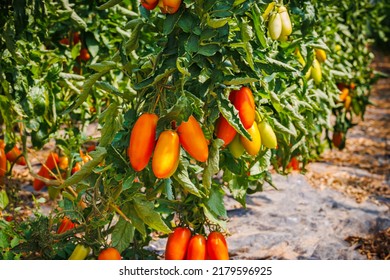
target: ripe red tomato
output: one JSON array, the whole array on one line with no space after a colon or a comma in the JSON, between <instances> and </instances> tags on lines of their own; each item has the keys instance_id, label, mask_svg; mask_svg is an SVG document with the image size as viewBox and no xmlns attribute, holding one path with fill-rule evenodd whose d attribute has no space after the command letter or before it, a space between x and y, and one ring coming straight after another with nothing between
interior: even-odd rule
<instances>
[{"instance_id":1,"label":"ripe red tomato","mask_svg":"<svg viewBox=\"0 0 390 280\"><path fill-rule=\"evenodd\" d=\"M46 167L43 164L42 166L38 173L38 175L43 176L41 177L48 178L48 180L51 176L49 170L53 170L55 167L55 166L59 164L59 157L57 153L53 152L51 152L48 157L45 163ZM42 189L45 185L46 184L38 179L34 179L33 186L36 191L38 191Z\"/></svg>"},{"instance_id":2,"label":"ripe red tomato","mask_svg":"<svg viewBox=\"0 0 390 280\"><path fill-rule=\"evenodd\" d=\"M68 217L64 217L61 222L59 228L58 226L57 234L60 234L72 229L76 226L75 225Z\"/></svg>"},{"instance_id":3,"label":"ripe red tomato","mask_svg":"<svg viewBox=\"0 0 390 280\"><path fill-rule=\"evenodd\" d=\"M240 135L240 140L245 149L249 155L255 156L259 153L261 146L261 136L256 122L254 122L251 127L247 130L250 135L251 135L252 141L251 141L244 137Z\"/></svg>"},{"instance_id":4,"label":"ripe red tomato","mask_svg":"<svg viewBox=\"0 0 390 280\"><path fill-rule=\"evenodd\" d=\"M80 56L79 54L78 58L83 61L88 61L90 59L90 55L87 48L82 48L80 51Z\"/></svg>"},{"instance_id":5,"label":"ripe red tomato","mask_svg":"<svg viewBox=\"0 0 390 280\"><path fill-rule=\"evenodd\" d=\"M19 156L22 154L20 150L16 147L18 146L14 146L6 155L7 160L8 160L13 163L14 162L16 161L16 164L22 165L26 165L26 162L24 156Z\"/></svg>"},{"instance_id":6,"label":"ripe red tomato","mask_svg":"<svg viewBox=\"0 0 390 280\"><path fill-rule=\"evenodd\" d=\"M73 35L73 43L74 45L78 43L79 43L80 39L80 33L78 32L74 32Z\"/></svg>"},{"instance_id":7,"label":"ripe red tomato","mask_svg":"<svg viewBox=\"0 0 390 280\"><path fill-rule=\"evenodd\" d=\"M205 162L208 157L208 145L201 128L199 124L195 118L191 115L186 123L183 121L177 129L179 137L180 143L182 146L192 157L201 162Z\"/></svg>"},{"instance_id":8,"label":"ripe red tomato","mask_svg":"<svg viewBox=\"0 0 390 280\"><path fill-rule=\"evenodd\" d=\"M341 148L342 147L343 139L343 133L338 131L337 131L333 133L332 140L334 146L338 148Z\"/></svg>"},{"instance_id":9,"label":"ripe red tomato","mask_svg":"<svg viewBox=\"0 0 390 280\"><path fill-rule=\"evenodd\" d=\"M161 133L158 139L155 149L152 161L152 168L154 175L158 178L167 178L173 175L176 170L178 166L180 153L180 146L179 137L176 131L170 130L166 130Z\"/></svg>"},{"instance_id":10,"label":"ripe red tomato","mask_svg":"<svg viewBox=\"0 0 390 280\"><path fill-rule=\"evenodd\" d=\"M160 0L140 0L142 6L148 10L153 10L157 5L159 1Z\"/></svg>"},{"instance_id":11,"label":"ripe red tomato","mask_svg":"<svg viewBox=\"0 0 390 280\"><path fill-rule=\"evenodd\" d=\"M5 152L3 148L0 148L0 177L3 177L5 175L7 167L7 162L5 161L7 161Z\"/></svg>"},{"instance_id":12,"label":"ripe red tomato","mask_svg":"<svg viewBox=\"0 0 390 280\"><path fill-rule=\"evenodd\" d=\"M187 249L187 255L186 259L189 260L205 260L206 258L206 240L204 236L202 235L194 235L190 240Z\"/></svg>"},{"instance_id":13,"label":"ripe red tomato","mask_svg":"<svg viewBox=\"0 0 390 280\"><path fill-rule=\"evenodd\" d=\"M289 164L288 164L286 168L289 169L293 168L291 169L298 171L300 169L299 166L299 162L297 158L296 157L292 157Z\"/></svg>"},{"instance_id":14,"label":"ripe red tomato","mask_svg":"<svg viewBox=\"0 0 390 280\"><path fill-rule=\"evenodd\" d=\"M207 255L210 260L229 260L228 248L227 243L223 235L219 232L214 231L209 234L207 240L206 245Z\"/></svg>"},{"instance_id":15,"label":"ripe red tomato","mask_svg":"<svg viewBox=\"0 0 390 280\"><path fill-rule=\"evenodd\" d=\"M179 8L182 1L183 0L159 0L158 6L163 13L173 14L177 12Z\"/></svg>"},{"instance_id":16,"label":"ripe red tomato","mask_svg":"<svg viewBox=\"0 0 390 280\"><path fill-rule=\"evenodd\" d=\"M247 87L243 87L238 91L232 91L229 97L230 100L238 111L239 111L239 116L241 121L243 125L246 129L250 128L252 126L255 119L255 104L253 95L251 90Z\"/></svg>"},{"instance_id":17,"label":"ripe red tomato","mask_svg":"<svg viewBox=\"0 0 390 280\"><path fill-rule=\"evenodd\" d=\"M101 251L98 256L98 260L121 260L121 256L119 252L116 248L112 247L110 247Z\"/></svg>"},{"instance_id":18,"label":"ripe red tomato","mask_svg":"<svg viewBox=\"0 0 390 280\"><path fill-rule=\"evenodd\" d=\"M173 232L169 234L166 246L165 255L165 259L168 260L184 260L186 256L188 244L189 244L191 237L191 231L187 228L181 227L177 227Z\"/></svg>"},{"instance_id":19,"label":"ripe red tomato","mask_svg":"<svg viewBox=\"0 0 390 280\"><path fill-rule=\"evenodd\" d=\"M158 115L148 113L144 113L137 119L131 132L130 140L129 145L127 152L128 156L129 156L131 165L135 171L140 171L144 169L147 165L152 155L155 146L156 130L158 119Z\"/></svg>"},{"instance_id":20,"label":"ripe red tomato","mask_svg":"<svg viewBox=\"0 0 390 280\"><path fill-rule=\"evenodd\" d=\"M224 142L223 148L229 145L233 140L235 136L237 133L235 129L231 126L225 118L221 115L217 121L216 128L216 134L217 138L222 139Z\"/></svg>"}]
</instances>

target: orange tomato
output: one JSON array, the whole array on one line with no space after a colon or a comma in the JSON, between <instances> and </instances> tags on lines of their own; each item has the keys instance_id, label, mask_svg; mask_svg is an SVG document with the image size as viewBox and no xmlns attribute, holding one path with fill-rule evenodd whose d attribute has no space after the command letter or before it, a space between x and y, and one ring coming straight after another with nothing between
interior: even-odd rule
<instances>
[{"instance_id":1,"label":"orange tomato","mask_svg":"<svg viewBox=\"0 0 390 280\"><path fill-rule=\"evenodd\" d=\"M6 155L7 160L8 160L13 163L14 162L17 164L22 165L26 165L26 162L24 156L21 156L22 153L21 152L17 147L18 146L14 146Z\"/></svg>"},{"instance_id":2,"label":"orange tomato","mask_svg":"<svg viewBox=\"0 0 390 280\"><path fill-rule=\"evenodd\" d=\"M216 134L217 138L222 139L224 142L223 148L229 145L233 140L235 136L237 133L235 129L231 126L225 118L221 115L217 121L216 128Z\"/></svg>"},{"instance_id":3,"label":"orange tomato","mask_svg":"<svg viewBox=\"0 0 390 280\"><path fill-rule=\"evenodd\" d=\"M160 0L140 0L142 6L148 10L153 10L157 5L159 1Z\"/></svg>"},{"instance_id":4,"label":"orange tomato","mask_svg":"<svg viewBox=\"0 0 390 280\"><path fill-rule=\"evenodd\" d=\"M187 228L181 227L177 227L173 232L169 234L166 246L165 255L165 259L168 260L184 260L186 256L188 244L189 244L191 237L191 231Z\"/></svg>"},{"instance_id":5,"label":"orange tomato","mask_svg":"<svg viewBox=\"0 0 390 280\"><path fill-rule=\"evenodd\" d=\"M112 247L110 247L101 251L98 256L98 260L121 260L121 256L119 252L116 248Z\"/></svg>"},{"instance_id":6,"label":"orange tomato","mask_svg":"<svg viewBox=\"0 0 390 280\"><path fill-rule=\"evenodd\" d=\"M232 91L229 97L230 100L238 111L239 111L239 116L241 121L243 125L246 129L250 128L252 126L255 119L255 104L253 95L251 90L247 87L243 87L238 91Z\"/></svg>"},{"instance_id":7,"label":"orange tomato","mask_svg":"<svg viewBox=\"0 0 390 280\"><path fill-rule=\"evenodd\" d=\"M206 258L206 240L204 236L202 235L194 235L190 240L187 249L187 255L186 259L189 260L205 260Z\"/></svg>"},{"instance_id":8,"label":"orange tomato","mask_svg":"<svg viewBox=\"0 0 390 280\"><path fill-rule=\"evenodd\" d=\"M144 169L147 165L152 155L155 146L156 130L158 119L158 115L147 113L143 113L137 120L131 132L130 140L129 145L127 152L128 156L129 156L131 165L135 171L140 171Z\"/></svg>"},{"instance_id":9,"label":"orange tomato","mask_svg":"<svg viewBox=\"0 0 390 280\"><path fill-rule=\"evenodd\" d=\"M72 175L81 169L81 165L80 162L76 162L74 166L71 171L71 173Z\"/></svg>"},{"instance_id":10,"label":"orange tomato","mask_svg":"<svg viewBox=\"0 0 390 280\"><path fill-rule=\"evenodd\" d=\"M352 100L351 96L347 95L349 96L346 96L344 106L347 111L350 109L351 104Z\"/></svg>"},{"instance_id":11,"label":"orange tomato","mask_svg":"<svg viewBox=\"0 0 390 280\"><path fill-rule=\"evenodd\" d=\"M163 13L173 14L177 12L181 4L182 0L159 0L158 6Z\"/></svg>"},{"instance_id":12,"label":"orange tomato","mask_svg":"<svg viewBox=\"0 0 390 280\"><path fill-rule=\"evenodd\" d=\"M214 232L216 231L209 233L206 244L207 255L210 260L229 260L228 248L227 243L224 237L220 232Z\"/></svg>"},{"instance_id":13,"label":"orange tomato","mask_svg":"<svg viewBox=\"0 0 390 280\"><path fill-rule=\"evenodd\" d=\"M249 155L255 156L259 153L261 145L261 136L256 122L254 122L251 127L247 130L250 135L251 135L252 141L251 141L244 137L240 135L240 140L245 149Z\"/></svg>"},{"instance_id":14,"label":"orange tomato","mask_svg":"<svg viewBox=\"0 0 390 280\"><path fill-rule=\"evenodd\" d=\"M41 169L39 170L38 175L42 176L42 177L50 179L51 175L49 171L55 168L55 166L59 164L59 158L57 153L53 152L51 152L48 157L45 163L46 166L42 165ZM33 186L36 191L38 191L42 189L45 185L45 183L38 179L34 179Z\"/></svg>"},{"instance_id":15,"label":"orange tomato","mask_svg":"<svg viewBox=\"0 0 390 280\"><path fill-rule=\"evenodd\" d=\"M201 128L199 124L195 118L191 115L186 123L183 121L177 130L179 137L180 143L182 146L192 157L201 162L205 162L208 157L208 145Z\"/></svg>"},{"instance_id":16,"label":"orange tomato","mask_svg":"<svg viewBox=\"0 0 390 280\"><path fill-rule=\"evenodd\" d=\"M152 161L152 168L154 175L158 178L167 178L173 175L176 170L178 166L180 153L180 143L178 134L174 131L170 130L166 130L161 133L158 139L155 149Z\"/></svg>"},{"instance_id":17,"label":"orange tomato","mask_svg":"<svg viewBox=\"0 0 390 280\"><path fill-rule=\"evenodd\" d=\"M7 164L6 160L7 161L5 152L3 148L0 148L0 177L3 177L5 175L7 168Z\"/></svg>"}]
</instances>

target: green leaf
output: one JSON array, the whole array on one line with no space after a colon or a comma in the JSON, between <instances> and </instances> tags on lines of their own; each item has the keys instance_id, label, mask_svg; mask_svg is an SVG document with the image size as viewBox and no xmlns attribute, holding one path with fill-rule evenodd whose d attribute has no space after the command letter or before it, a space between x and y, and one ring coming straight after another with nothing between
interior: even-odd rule
<instances>
[{"instance_id":1,"label":"green leaf","mask_svg":"<svg viewBox=\"0 0 390 280\"><path fill-rule=\"evenodd\" d=\"M99 119L99 123L104 123L101 134L100 144L98 144L102 147L105 147L111 143L114 138L116 134L122 127L123 120L123 116L118 103L114 102L115 103L111 103L109 107L100 115Z\"/></svg>"},{"instance_id":2,"label":"green leaf","mask_svg":"<svg viewBox=\"0 0 390 280\"><path fill-rule=\"evenodd\" d=\"M199 54L206 56L212 56L216 54L216 52L220 50L220 45L214 44L209 44L207 45L203 45L199 46L198 53Z\"/></svg>"},{"instance_id":3,"label":"green leaf","mask_svg":"<svg viewBox=\"0 0 390 280\"><path fill-rule=\"evenodd\" d=\"M240 85L252 83L257 82L260 80L256 78L246 77L244 77L228 76L228 79L223 82L226 85Z\"/></svg>"},{"instance_id":4,"label":"green leaf","mask_svg":"<svg viewBox=\"0 0 390 280\"><path fill-rule=\"evenodd\" d=\"M112 245L120 252L124 251L125 249L129 247L130 243L133 241L135 228L130 222L128 222L121 217L120 217L118 222L115 225L114 229L112 233ZM124 214L128 217L129 209L128 205L123 205L125 206L121 209Z\"/></svg>"},{"instance_id":5,"label":"green leaf","mask_svg":"<svg viewBox=\"0 0 390 280\"><path fill-rule=\"evenodd\" d=\"M98 10L102 10L110 8L122 2L124 0L109 0L109 1L97 7Z\"/></svg>"},{"instance_id":6,"label":"green leaf","mask_svg":"<svg viewBox=\"0 0 390 280\"><path fill-rule=\"evenodd\" d=\"M221 220L222 217L220 217L209 209L206 205L202 204L199 205L203 208L203 211L205 215L211 222L216 224L220 226L224 232L227 228L227 225L226 220Z\"/></svg>"},{"instance_id":7,"label":"green leaf","mask_svg":"<svg viewBox=\"0 0 390 280\"><path fill-rule=\"evenodd\" d=\"M134 198L134 207L137 214L139 218L141 218L144 222L146 224L152 228L163 233L167 234L171 232L171 230L164 222L158 212L155 211L155 207L153 203L147 200L145 196L143 195L139 195Z\"/></svg>"},{"instance_id":8,"label":"green leaf","mask_svg":"<svg viewBox=\"0 0 390 280\"><path fill-rule=\"evenodd\" d=\"M190 178L187 170L189 163L187 160L181 159L177 169L174 175L173 174L174 179L178 181L179 182L181 187L187 191L195 195L196 196L200 197L202 196L200 192L196 187L194 183L192 182Z\"/></svg>"},{"instance_id":9,"label":"green leaf","mask_svg":"<svg viewBox=\"0 0 390 280\"><path fill-rule=\"evenodd\" d=\"M5 190L1 190L0 193L0 211L4 210L7 206L9 204L9 200L7 194Z\"/></svg>"},{"instance_id":10,"label":"green leaf","mask_svg":"<svg viewBox=\"0 0 390 280\"><path fill-rule=\"evenodd\" d=\"M97 63L88 65L88 68L90 68L98 72L107 71L111 70L115 68L116 68L116 63L112 61L104 61L100 63Z\"/></svg>"},{"instance_id":11,"label":"green leaf","mask_svg":"<svg viewBox=\"0 0 390 280\"><path fill-rule=\"evenodd\" d=\"M78 183L85 178L90 175L95 167L100 164L105 157L107 152L105 148L103 147L98 146L94 152L93 150L90 154L93 159L84 164L78 172L74 173L71 177L67 178L64 182L60 187L63 188L73 185Z\"/></svg>"},{"instance_id":12,"label":"green leaf","mask_svg":"<svg viewBox=\"0 0 390 280\"><path fill-rule=\"evenodd\" d=\"M212 184L212 179L215 174L219 171L219 152L220 146L221 148L223 144L223 140L219 139L216 139L212 141L207 162L207 166L204 170L203 178L202 181L204 186L208 189L210 189Z\"/></svg>"},{"instance_id":13,"label":"green leaf","mask_svg":"<svg viewBox=\"0 0 390 280\"><path fill-rule=\"evenodd\" d=\"M279 71L283 71L293 72L297 72L298 70L285 63L282 62L274 59L267 56L266 57L267 63L271 64L273 66L277 66Z\"/></svg>"},{"instance_id":14,"label":"green leaf","mask_svg":"<svg viewBox=\"0 0 390 280\"><path fill-rule=\"evenodd\" d=\"M205 203L207 207L211 212L215 213L218 217L227 219L227 213L224 204L223 196L224 198L224 192L220 186L219 185L217 186L212 186L210 192L211 190L210 195L208 199Z\"/></svg>"},{"instance_id":15,"label":"green leaf","mask_svg":"<svg viewBox=\"0 0 390 280\"><path fill-rule=\"evenodd\" d=\"M136 212L134 204L128 203L123 207L127 207L126 209L126 213L127 217L131 220L132 225L134 226L136 230L138 230L143 237L146 237L146 231L145 224L143 221Z\"/></svg>"},{"instance_id":16,"label":"green leaf","mask_svg":"<svg viewBox=\"0 0 390 280\"><path fill-rule=\"evenodd\" d=\"M240 177L236 176L235 175L231 181L230 179L228 186L231 193L234 199L240 203L243 207L246 207L246 198L248 186L248 180L239 180Z\"/></svg>"},{"instance_id":17,"label":"green leaf","mask_svg":"<svg viewBox=\"0 0 390 280\"><path fill-rule=\"evenodd\" d=\"M47 93L44 87L36 86L35 86L31 88L29 96L30 99L34 109L34 113L38 116L41 116L45 114L46 110L46 109L49 105L49 101Z\"/></svg>"},{"instance_id":18,"label":"green leaf","mask_svg":"<svg viewBox=\"0 0 390 280\"><path fill-rule=\"evenodd\" d=\"M186 9L180 9L179 11L173 14L169 14L167 15L163 25L163 33L164 35L168 35L172 32L174 28L177 24L183 14L185 10Z\"/></svg>"}]
</instances>

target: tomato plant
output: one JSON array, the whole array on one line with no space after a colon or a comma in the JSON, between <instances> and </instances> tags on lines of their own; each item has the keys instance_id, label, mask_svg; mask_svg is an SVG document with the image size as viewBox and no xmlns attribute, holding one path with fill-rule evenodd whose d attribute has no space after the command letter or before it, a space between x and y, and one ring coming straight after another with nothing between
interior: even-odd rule
<instances>
[{"instance_id":1,"label":"tomato plant","mask_svg":"<svg viewBox=\"0 0 390 280\"><path fill-rule=\"evenodd\" d=\"M10 244L2 254L2 258L71 258L97 258L103 248L115 247L124 259L144 259L157 257L143 248L149 244L152 234L167 236L179 228L186 229L179 249L167 249L168 257L192 258L198 255L193 249L204 242L202 236L211 231L205 243L209 258L229 258L223 233L227 232L227 214L223 198L226 192L245 207L247 195L263 190L265 182L273 186L271 171L285 174L293 170L304 170L306 163L316 158L328 147L344 148L346 133L358 117L362 118L369 103L370 86L381 76L368 67L372 58L370 32L377 32L383 21L384 3L375 1L232 1L228 0L208 1L175 0L83 1L44 1L38 9L30 2L25 5L4 4L1 10L0 63L0 121L2 128L0 137L6 145L0 149L0 174L6 183L14 164L7 165L4 152L19 147L26 164L25 168L35 179L32 183L36 191L47 191L43 188L50 180L49 193L56 206L50 218L41 215L17 229L5 224L7 234L17 236L21 243L13 249ZM53 151L36 174L35 170L36 152L44 148ZM79 226L60 234L55 229L65 215ZM88 133L91 127L97 128L92 135ZM93 142L96 149L88 150Z\"/></svg>"}]
</instances>

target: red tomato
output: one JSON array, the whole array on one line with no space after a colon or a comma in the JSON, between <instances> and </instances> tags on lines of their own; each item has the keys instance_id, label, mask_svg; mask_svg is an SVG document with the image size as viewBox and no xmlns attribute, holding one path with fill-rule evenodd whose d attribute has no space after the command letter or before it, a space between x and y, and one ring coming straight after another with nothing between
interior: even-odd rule
<instances>
[{"instance_id":1,"label":"red tomato","mask_svg":"<svg viewBox=\"0 0 390 280\"><path fill-rule=\"evenodd\" d=\"M21 152L17 147L18 146L14 146L6 155L7 159L12 163L16 161L16 164L22 165L26 165L26 162L24 156L21 156L22 153Z\"/></svg>"},{"instance_id":2,"label":"red tomato","mask_svg":"<svg viewBox=\"0 0 390 280\"><path fill-rule=\"evenodd\" d=\"M59 158L57 153L51 152L48 157L45 163L46 166L42 165L41 169L39 170L38 175L42 176L42 177L50 179L51 175L49 171L49 170L53 170L55 167L55 166L59 164ZM36 191L38 191L42 189L45 185L46 184L38 179L34 179L33 186Z\"/></svg>"},{"instance_id":3,"label":"red tomato","mask_svg":"<svg viewBox=\"0 0 390 280\"><path fill-rule=\"evenodd\" d=\"M292 157L289 164L287 165L287 169L293 168L291 169L295 170L299 170L300 169L299 166L299 162L296 157Z\"/></svg>"},{"instance_id":4,"label":"red tomato","mask_svg":"<svg viewBox=\"0 0 390 280\"><path fill-rule=\"evenodd\" d=\"M140 0L141 4L145 9L149 10L153 10L157 5L159 1L160 0Z\"/></svg>"},{"instance_id":5,"label":"red tomato","mask_svg":"<svg viewBox=\"0 0 390 280\"><path fill-rule=\"evenodd\" d=\"M131 165L135 171L140 171L144 169L147 165L152 155L155 146L156 130L158 120L158 116L154 114L144 113L139 117L134 126L131 132L130 140L129 145L127 152L128 156L129 156Z\"/></svg>"},{"instance_id":6,"label":"red tomato","mask_svg":"<svg viewBox=\"0 0 390 280\"><path fill-rule=\"evenodd\" d=\"M225 147L231 143L237 133L235 129L231 126L225 118L221 115L219 119L217 120L216 129L216 134L217 138L221 139L225 142L224 143L223 147Z\"/></svg>"},{"instance_id":7,"label":"red tomato","mask_svg":"<svg viewBox=\"0 0 390 280\"><path fill-rule=\"evenodd\" d=\"M238 111L239 111L239 116L242 123L245 128L248 129L252 126L255 119L255 104L253 95L251 90L247 87L243 87L238 91L232 91L229 97L230 100Z\"/></svg>"},{"instance_id":8,"label":"red tomato","mask_svg":"<svg viewBox=\"0 0 390 280\"><path fill-rule=\"evenodd\" d=\"M177 227L173 232L169 234L166 246L165 255L165 259L168 260L184 260L186 256L188 244L191 238L191 231L187 228L181 227Z\"/></svg>"},{"instance_id":9,"label":"red tomato","mask_svg":"<svg viewBox=\"0 0 390 280\"><path fill-rule=\"evenodd\" d=\"M103 250L99 253L98 260L121 260L121 256L119 252L116 248L112 247L110 247Z\"/></svg>"},{"instance_id":10,"label":"red tomato","mask_svg":"<svg viewBox=\"0 0 390 280\"><path fill-rule=\"evenodd\" d=\"M74 166L71 171L71 174L73 174L80 170L81 169L81 165L80 162L76 162Z\"/></svg>"},{"instance_id":11,"label":"red tomato","mask_svg":"<svg viewBox=\"0 0 390 280\"><path fill-rule=\"evenodd\" d=\"M68 217L64 217L61 222L59 227L57 231L57 234L61 234L65 232L74 228L75 226L75 225Z\"/></svg>"},{"instance_id":12,"label":"red tomato","mask_svg":"<svg viewBox=\"0 0 390 280\"><path fill-rule=\"evenodd\" d=\"M178 166L180 153L180 145L179 138L178 134L174 131L170 130L166 130L161 133L158 139L154 153L152 161L152 168L154 175L158 178L167 178L173 175L176 170Z\"/></svg>"},{"instance_id":13,"label":"red tomato","mask_svg":"<svg viewBox=\"0 0 390 280\"><path fill-rule=\"evenodd\" d=\"M79 54L78 58L83 61L88 61L90 59L90 55L87 48L82 48L80 51L80 56Z\"/></svg>"},{"instance_id":14,"label":"red tomato","mask_svg":"<svg viewBox=\"0 0 390 280\"><path fill-rule=\"evenodd\" d=\"M186 259L189 260L205 260L206 258L206 240L204 236L202 235L194 235L190 240L187 249L187 255Z\"/></svg>"},{"instance_id":15,"label":"red tomato","mask_svg":"<svg viewBox=\"0 0 390 280\"><path fill-rule=\"evenodd\" d=\"M342 146L343 138L343 133L341 132L335 131L337 132L334 132L332 137L332 141L335 147L340 148Z\"/></svg>"},{"instance_id":16,"label":"red tomato","mask_svg":"<svg viewBox=\"0 0 390 280\"><path fill-rule=\"evenodd\" d=\"M180 126L179 126L177 130L179 137L180 143L182 146L192 157L201 162L205 162L208 157L208 145L201 128L199 124L195 118L191 115L187 122L182 122Z\"/></svg>"},{"instance_id":17,"label":"red tomato","mask_svg":"<svg viewBox=\"0 0 390 280\"><path fill-rule=\"evenodd\" d=\"M207 255L210 260L229 260L228 248L227 243L223 235L219 232L214 231L209 234L207 240L206 245Z\"/></svg>"}]
</instances>

